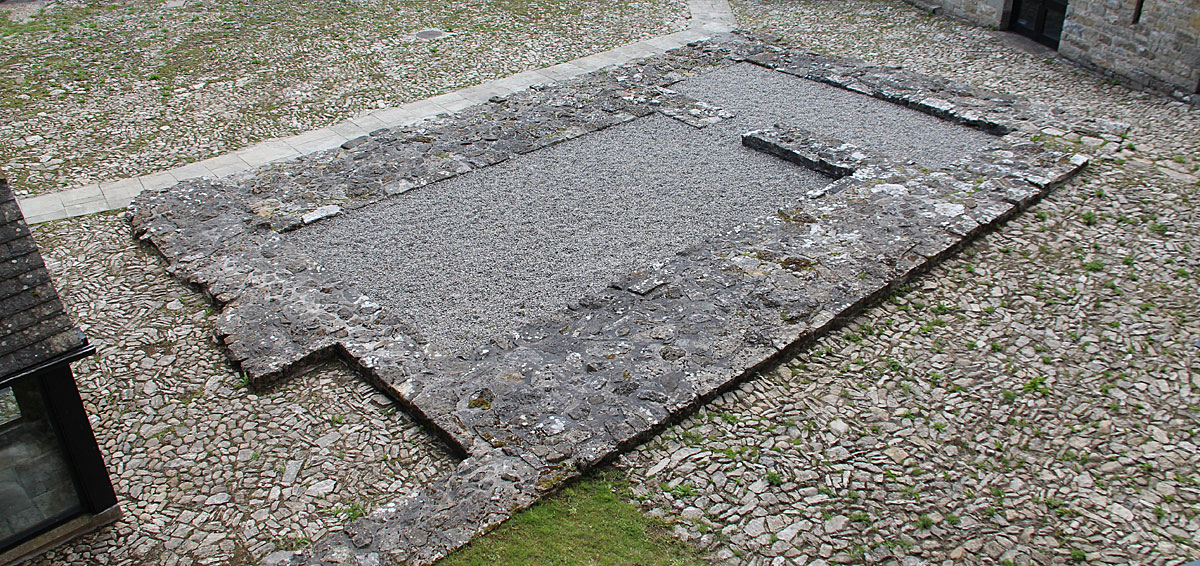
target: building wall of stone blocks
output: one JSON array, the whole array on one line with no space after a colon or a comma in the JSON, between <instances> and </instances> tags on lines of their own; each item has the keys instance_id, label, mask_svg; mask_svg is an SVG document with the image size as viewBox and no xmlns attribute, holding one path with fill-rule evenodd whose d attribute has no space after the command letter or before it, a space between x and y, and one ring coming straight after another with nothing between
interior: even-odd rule
<instances>
[{"instance_id":1,"label":"building wall of stone blocks","mask_svg":"<svg viewBox=\"0 0 1200 566\"><path fill-rule=\"evenodd\" d=\"M1070 2L1059 50L1065 57L1108 71L1132 81L1140 86L1170 91L1183 95L1200 92L1200 0L1143 0L1142 11L1138 22L1134 23L1136 0L1089 0Z\"/></svg>"},{"instance_id":2,"label":"building wall of stone blocks","mask_svg":"<svg viewBox=\"0 0 1200 566\"><path fill-rule=\"evenodd\" d=\"M1104 73L1118 77L1141 87L1159 90L1195 100L1200 92L1200 0L1142 0L1142 11L1136 23L1134 17L1137 0L1070 0L1059 49L1064 57ZM1008 27L1014 0L907 0L912 3L954 17L985 26L1003 29Z\"/></svg>"}]
</instances>

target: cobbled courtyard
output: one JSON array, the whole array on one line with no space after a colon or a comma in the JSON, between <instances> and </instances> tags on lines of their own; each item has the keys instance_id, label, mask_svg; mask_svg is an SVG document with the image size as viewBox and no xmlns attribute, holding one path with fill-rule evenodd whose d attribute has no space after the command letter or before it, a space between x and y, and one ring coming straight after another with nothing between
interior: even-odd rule
<instances>
[{"instance_id":1,"label":"cobbled courtyard","mask_svg":"<svg viewBox=\"0 0 1200 566\"><path fill-rule=\"evenodd\" d=\"M1200 120L1195 109L1156 94L1133 92L1045 53L1020 50L999 34L926 14L904 3L879 1L733 3L738 24L821 52L889 64L1024 96L1088 116L1131 124L1127 137L1081 137L1054 130L1043 132L1046 145L1094 155L1085 172L1044 200L786 363L708 404L695 415L620 458L615 466L630 476L643 509L673 522L676 535L730 564L1177 564L1200 557L1200 457L1195 434L1200 418L1200 263L1198 259ZM266 391L250 391L213 340L214 314L206 298L170 277L158 256L131 239L128 224L116 213L42 224L34 230L65 301L101 353L77 366L77 377L126 515L116 525L55 550L36 563L169 564L256 563L275 550L301 548L421 483L448 474L456 463L439 444L348 368L335 362ZM666 2L612 26L657 35L686 10ZM580 32L575 39L597 38L569 57L620 43L608 35ZM457 86L480 80L465 71L446 80ZM305 119L318 125L331 110L317 106ZM12 174L26 158L4 156ZM38 175L52 184L72 178Z\"/></svg>"}]
</instances>

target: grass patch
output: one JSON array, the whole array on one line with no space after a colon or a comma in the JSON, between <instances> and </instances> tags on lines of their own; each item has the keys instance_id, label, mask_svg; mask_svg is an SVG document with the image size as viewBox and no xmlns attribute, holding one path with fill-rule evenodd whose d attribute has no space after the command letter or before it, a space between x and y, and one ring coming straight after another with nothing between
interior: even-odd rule
<instances>
[{"instance_id":1,"label":"grass patch","mask_svg":"<svg viewBox=\"0 0 1200 566\"><path fill-rule=\"evenodd\" d=\"M628 483L617 472L605 472L587 477L515 515L494 531L477 539L459 551L436 564L443 566L489 565L495 564L516 565L679 565L706 564L699 551L672 537L667 523L644 515L629 500L631 495Z\"/></svg>"}]
</instances>

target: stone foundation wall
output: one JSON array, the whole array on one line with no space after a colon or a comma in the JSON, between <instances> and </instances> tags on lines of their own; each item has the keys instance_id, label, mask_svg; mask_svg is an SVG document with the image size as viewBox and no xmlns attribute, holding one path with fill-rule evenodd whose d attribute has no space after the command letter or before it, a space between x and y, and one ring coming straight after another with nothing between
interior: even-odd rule
<instances>
[{"instance_id":1,"label":"stone foundation wall","mask_svg":"<svg viewBox=\"0 0 1200 566\"><path fill-rule=\"evenodd\" d=\"M1136 0L1071 0L1059 50L1062 55L1089 68L1134 84L1138 87L1164 91L1184 100L1200 101L1200 44L1200 6L1196 0L1144 0L1138 23L1133 23ZM1003 29L1008 26L1013 0L906 0L918 6L984 26Z\"/></svg>"}]
</instances>

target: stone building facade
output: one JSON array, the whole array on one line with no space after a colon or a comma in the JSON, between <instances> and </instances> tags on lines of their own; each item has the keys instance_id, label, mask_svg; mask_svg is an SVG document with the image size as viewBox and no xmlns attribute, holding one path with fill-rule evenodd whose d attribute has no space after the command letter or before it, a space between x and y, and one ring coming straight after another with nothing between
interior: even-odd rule
<instances>
[{"instance_id":1,"label":"stone building facade","mask_svg":"<svg viewBox=\"0 0 1200 566\"><path fill-rule=\"evenodd\" d=\"M1063 56L1095 70L1141 87L1163 91L1194 102L1200 101L1200 31L1200 0L909 0L914 4L981 25L1021 32L1058 49Z\"/></svg>"}]
</instances>

